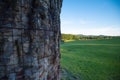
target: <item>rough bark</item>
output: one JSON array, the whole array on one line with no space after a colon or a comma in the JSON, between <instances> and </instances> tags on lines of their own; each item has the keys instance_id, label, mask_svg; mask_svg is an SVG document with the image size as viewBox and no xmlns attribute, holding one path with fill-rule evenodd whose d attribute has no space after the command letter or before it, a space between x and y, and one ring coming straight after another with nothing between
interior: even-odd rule
<instances>
[{"instance_id":1,"label":"rough bark","mask_svg":"<svg viewBox=\"0 0 120 80\"><path fill-rule=\"evenodd\" d=\"M60 68L60 19L60 14L62 2L62 0L0 0L0 80L60 80L59 70Z\"/></svg>"}]
</instances>

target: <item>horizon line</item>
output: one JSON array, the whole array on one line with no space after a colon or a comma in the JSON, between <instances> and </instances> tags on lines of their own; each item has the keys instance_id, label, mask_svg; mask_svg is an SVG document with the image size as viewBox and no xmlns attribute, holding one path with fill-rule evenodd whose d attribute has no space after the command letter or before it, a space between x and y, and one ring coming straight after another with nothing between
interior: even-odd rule
<instances>
[{"instance_id":1,"label":"horizon line","mask_svg":"<svg viewBox=\"0 0 120 80\"><path fill-rule=\"evenodd\" d=\"M76 33L78 34L74 33L62 33L61 31L61 34L70 34L75 35L79 35L92 36L120 36L120 35L110 35L100 34L96 35L98 34L82 34Z\"/></svg>"}]
</instances>

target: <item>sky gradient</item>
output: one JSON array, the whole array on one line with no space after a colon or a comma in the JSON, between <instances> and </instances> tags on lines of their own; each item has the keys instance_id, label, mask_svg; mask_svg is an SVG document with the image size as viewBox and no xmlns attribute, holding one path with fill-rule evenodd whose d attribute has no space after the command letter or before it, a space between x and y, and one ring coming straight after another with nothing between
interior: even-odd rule
<instances>
[{"instance_id":1,"label":"sky gradient","mask_svg":"<svg viewBox=\"0 0 120 80\"><path fill-rule=\"evenodd\" d=\"M120 36L120 0L63 0L63 4L61 14L61 32L63 33L76 34L93 35L107 35L116 36Z\"/></svg>"}]
</instances>

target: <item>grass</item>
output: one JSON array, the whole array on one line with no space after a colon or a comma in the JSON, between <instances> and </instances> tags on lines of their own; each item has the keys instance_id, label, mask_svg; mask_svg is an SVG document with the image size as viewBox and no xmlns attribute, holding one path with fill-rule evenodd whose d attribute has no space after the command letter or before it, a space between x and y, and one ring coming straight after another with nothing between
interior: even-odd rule
<instances>
[{"instance_id":1,"label":"grass","mask_svg":"<svg viewBox=\"0 0 120 80\"><path fill-rule=\"evenodd\" d=\"M62 77L63 76L62 80L120 80L120 39L118 38L113 38L115 39L101 40L84 40L74 41L68 42L61 44L61 63L63 71Z\"/></svg>"}]
</instances>

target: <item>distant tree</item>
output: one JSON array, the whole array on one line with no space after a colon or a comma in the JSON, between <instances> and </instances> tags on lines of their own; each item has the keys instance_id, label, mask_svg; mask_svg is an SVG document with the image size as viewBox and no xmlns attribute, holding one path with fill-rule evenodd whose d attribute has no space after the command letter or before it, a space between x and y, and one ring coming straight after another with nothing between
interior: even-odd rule
<instances>
[{"instance_id":1,"label":"distant tree","mask_svg":"<svg viewBox=\"0 0 120 80\"><path fill-rule=\"evenodd\" d=\"M82 40L95 39L111 39L113 37L109 36L99 35L100 36L88 35L79 35L67 34L62 34L62 40L65 40L63 41L68 40Z\"/></svg>"}]
</instances>

